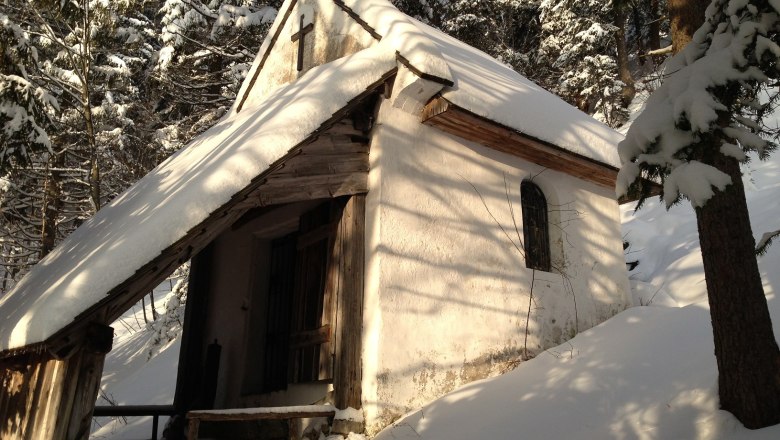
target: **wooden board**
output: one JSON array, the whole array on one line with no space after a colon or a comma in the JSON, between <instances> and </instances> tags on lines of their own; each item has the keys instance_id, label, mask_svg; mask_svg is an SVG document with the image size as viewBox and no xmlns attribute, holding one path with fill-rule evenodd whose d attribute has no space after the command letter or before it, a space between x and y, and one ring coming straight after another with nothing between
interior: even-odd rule
<instances>
[{"instance_id":1,"label":"wooden board","mask_svg":"<svg viewBox=\"0 0 780 440\"><path fill-rule=\"evenodd\" d=\"M0 437L4 440L31 440L36 439L59 440L79 440L88 438L92 420L92 412L97 395L105 353L98 353L87 349L85 345L67 359L57 359L47 352L31 354L16 359L16 365L12 365L6 360L0 371L0 422Z\"/></svg>"},{"instance_id":2,"label":"wooden board","mask_svg":"<svg viewBox=\"0 0 780 440\"><path fill-rule=\"evenodd\" d=\"M263 411L255 411L251 408L227 411L222 410L204 411L192 411L188 412L186 417L191 420L196 419L203 421L238 421L261 420L280 420L294 418L302 418L331 417L335 415L336 408L326 410L318 407L311 409L302 409L302 407L271 407L269 408L261 408Z\"/></svg>"},{"instance_id":3,"label":"wooden board","mask_svg":"<svg viewBox=\"0 0 780 440\"><path fill-rule=\"evenodd\" d=\"M242 410L228 410L194 411L187 413L188 425L189 423L187 438L191 440L197 439L201 421L211 422L273 420L288 420L288 439L293 440L301 439L297 419L304 418L315 418L326 417L330 419L335 416L336 408L324 408L320 406L312 406L308 408L304 406L289 407L249 408Z\"/></svg>"},{"instance_id":4,"label":"wooden board","mask_svg":"<svg viewBox=\"0 0 780 440\"><path fill-rule=\"evenodd\" d=\"M341 244L341 264L339 278L339 291L337 311L337 336L335 352L336 368L334 374L334 403L336 407L361 409L362 405L362 365L361 361L362 345L364 269L365 223L365 195L355 195L350 198L344 209L337 239Z\"/></svg>"}]
</instances>

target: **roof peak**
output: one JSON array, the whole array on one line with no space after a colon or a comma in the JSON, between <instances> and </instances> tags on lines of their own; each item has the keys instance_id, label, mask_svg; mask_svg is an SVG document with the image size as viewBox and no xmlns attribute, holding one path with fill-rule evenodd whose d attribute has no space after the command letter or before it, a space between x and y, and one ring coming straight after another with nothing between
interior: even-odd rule
<instances>
[{"instance_id":1,"label":"roof peak","mask_svg":"<svg viewBox=\"0 0 780 440\"><path fill-rule=\"evenodd\" d=\"M397 54L398 62L409 70L416 78L440 84L438 88L429 86L424 88L438 92L444 85L453 85L453 76L449 66L438 47L416 23L387 0L287 0L282 6L240 90L232 112L239 112L242 108L252 106L265 99L274 88L295 81L315 65L324 64L381 43ZM290 36L294 34L297 28L296 16L301 16L314 25L313 42L304 44L297 40L295 45L290 44ZM290 60L297 59L299 47L303 47L305 52L302 56L308 60L304 69L300 71L293 67ZM418 80L414 79L403 86L417 85Z\"/></svg>"}]
</instances>

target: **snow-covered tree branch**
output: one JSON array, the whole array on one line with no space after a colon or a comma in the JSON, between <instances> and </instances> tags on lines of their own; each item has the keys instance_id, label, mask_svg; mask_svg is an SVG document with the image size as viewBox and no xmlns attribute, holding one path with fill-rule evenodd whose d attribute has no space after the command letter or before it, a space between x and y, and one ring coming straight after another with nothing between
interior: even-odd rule
<instances>
[{"instance_id":1,"label":"snow-covered tree branch","mask_svg":"<svg viewBox=\"0 0 780 440\"><path fill-rule=\"evenodd\" d=\"M702 207L718 190L722 190L732 181L725 173L706 163L705 157L720 153L744 162L753 151L762 159L777 146L774 132L763 124L763 117L774 108L777 92L766 87L768 80L778 78L777 64L780 48L776 41L780 24L776 7L780 7L778 2L764 2L763 8L756 5L762 2L716 0L709 7L705 24L696 32L691 43L668 63L667 76L662 85L648 100L646 109L633 124L619 150L623 166L619 174L617 192L619 196L626 195L639 178L658 179L663 182L663 197L668 207L683 198L690 200L695 207Z\"/></svg>"}]
</instances>

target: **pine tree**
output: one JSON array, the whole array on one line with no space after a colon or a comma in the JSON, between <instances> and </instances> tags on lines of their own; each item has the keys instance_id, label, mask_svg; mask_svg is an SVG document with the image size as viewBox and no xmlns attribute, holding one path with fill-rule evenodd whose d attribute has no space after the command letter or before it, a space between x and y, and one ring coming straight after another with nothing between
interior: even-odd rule
<instances>
[{"instance_id":1,"label":"pine tree","mask_svg":"<svg viewBox=\"0 0 780 440\"><path fill-rule=\"evenodd\" d=\"M0 19L0 48L3 54L0 74L0 109L17 109L0 115L0 123L12 128L0 133L1 163L0 198L0 263L5 269L0 292L8 290L27 268L49 252L63 237L179 147L217 121L231 103L282 1L260 4L250 0L152 2L141 0L124 0L116 2L79 0L64 3L57 0L37 0L11 3Z\"/></svg>"},{"instance_id":2,"label":"pine tree","mask_svg":"<svg viewBox=\"0 0 780 440\"><path fill-rule=\"evenodd\" d=\"M731 412L748 428L754 429L780 423L780 353L774 334L755 254L755 248L739 163L748 161L748 152L765 159L777 146L776 131L764 125L763 116L774 111L779 95L774 84L780 75L777 68L780 57L780 20L777 2L764 0L743 1L713 0L707 9L706 20L694 35L689 35L702 20L689 12L704 9L704 0L675 1L670 4L674 32L688 35L673 35L675 41L690 41L680 53L668 62L669 76L648 101L645 110L634 123L619 148L622 164L618 179L618 194L625 194L633 187L643 188L639 177L656 178L663 182L663 198L668 206L684 198L690 200L695 209L711 314L716 358L719 372L718 387L721 408Z\"/></svg>"},{"instance_id":3,"label":"pine tree","mask_svg":"<svg viewBox=\"0 0 780 440\"><path fill-rule=\"evenodd\" d=\"M27 36L27 44L35 55L17 63L18 69L25 72L28 80L58 111L49 111L45 134L49 143L46 153L11 163L4 169L8 183L4 192L0 230L3 246L0 256L5 269L4 288L10 288L12 280L22 275L27 267L46 255L56 243L137 177L126 171L145 167L136 165L145 152L138 150L146 144L139 140L132 117L138 97L138 83L153 51L144 39L151 20L131 11L141 3L125 2L64 2L40 0L14 3L8 8L9 16Z\"/></svg>"},{"instance_id":4,"label":"pine tree","mask_svg":"<svg viewBox=\"0 0 780 440\"><path fill-rule=\"evenodd\" d=\"M633 97L633 80L628 65L629 58L625 44L625 27L627 2L622 0L543 0L540 7L543 38L539 51L540 64L550 66L551 71L543 85L587 113L594 114L611 126L619 126L629 117L626 108Z\"/></svg>"},{"instance_id":5,"label":"pine tree","mask_svg":"<svg viewBox=\"0 0 780 440\"><path fill-rule=\"evenodd\" d=\"M47 131L52 125L52 115L59 108L56 99L45 90L31 81L27 66L35 66L38 62L38 51L31 43L29 34L25 31L7 15L0 13L0 125L2 132L0 139L0 173L5 174L10 169L16 166L29 164L37 155L51 153L51 141Z\"/></svg>"},{"instance_id":6,"label":"pine tree","mask_svg":"<svg viewBox=\"0 0 780 440\"><path fill-rule=\"evenodd\" d=\"M161 20L160 38L162 45L153 72L153 80L150 85L158 99L155 106L162 119L158 132L161 147L176 148L217 121L232 104L243 80L282 2L277 0L264 4L243 0L228 0L205 3L198 1L166 0L160 10Z\"/></svg>"},{"instance_id":7,"label":"pine tree","mask_svg":"<svg viewBox=\"0 0 780 440\"><path fill-rule=\"evenodd\" d=\"M544 72L537 69L536 53L541 31L539 20L539 0L523 0L507 1L499 0L476 2L465 0L452 1L442 20L442 30L462 41L487 53L533 80L538 80Z\"/></svg>"}]
</instances>

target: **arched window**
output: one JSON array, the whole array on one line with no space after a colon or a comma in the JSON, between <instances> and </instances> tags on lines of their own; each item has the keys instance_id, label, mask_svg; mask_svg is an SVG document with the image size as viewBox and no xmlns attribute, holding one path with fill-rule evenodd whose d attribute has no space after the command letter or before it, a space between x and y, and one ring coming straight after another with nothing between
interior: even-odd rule
<instances>
[{"instance_id":1,"label":"arched window","mask_svg":"<svg viewBox=\"0 0 780 440\"><path fill-rule=\"evenodd\" d=\"M547 203L545 196L539 187L530 181L522 181L521 186L521 197L526 267L549 272L551 267L551 263Z\"/></svg>"}]
</instances>

